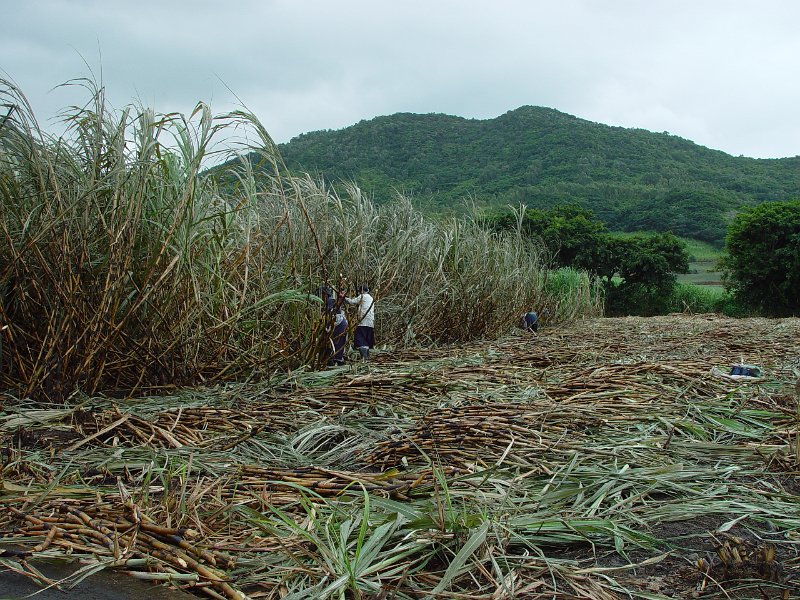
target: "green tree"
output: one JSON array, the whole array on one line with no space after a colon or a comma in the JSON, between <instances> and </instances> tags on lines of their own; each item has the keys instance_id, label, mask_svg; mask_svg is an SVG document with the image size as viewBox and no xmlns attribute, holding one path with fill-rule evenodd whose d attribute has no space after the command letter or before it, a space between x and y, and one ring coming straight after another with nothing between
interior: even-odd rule
<instances>
[{"instance_id":1,"label":"green tree","mask_svg":"<svg viewBox=\"0 0 800 600\"><path fill-rule=\"evenodd\" d=\"M800 310L800 201L785 202L767 202L739 213L728 229L726 240L727 257L723 263L725 284L739 302L766 314L779 316L797 314Z\"/></svg>"},{"instance_id":2,"label":"green tree","mask_svg":"<svg viewBox=\"0 0 800 600\"><path fill-rule=\"evenodd\" d=\"M603 278L606 291L606 311L610 314L634 314L647 315L664 314L676 282L676 274L688 272L689 257L684 243L670 232L648 236L630 236L606 235L601 261L597 264L597 273Z\"/></svg>"},{"instance_id":3,"label":"green tree","mask_svg":"<svg viewBox=\"0 0 800 600\"><path fill-rule=\"evenodd\" d=\"M671 233L629 236L608 233L604 224L595 218L591 211L577 205L559 205L548 210L527 209L520 224L523 232L541 241L552 257L554 264L586 271L602 280L606 291L606 310L611 314L661 314L666 311L676 282L676 274L688 272L689 258L684 242ZM516 214L505 212L488 217L496 229L512 229L519 225Z\"/></svg>"},{"instance_id":4,"label":"green tree","mask_svg":"<svg viewBox=\"0 0 800 600\"><path fill-rule=\"evenodd\" d=\"M541 241L553 258L553 262L559 267L566 266L594 272L601 250L606 229L604 223L595 219L592 212L575 204L567 204L554 207L548 210L534 209L526 209L521 225L523 232ZM511 229L517 226L516 216L508 211L490 216L489 221L498 229Z\"/></svg>"}]
</instances>

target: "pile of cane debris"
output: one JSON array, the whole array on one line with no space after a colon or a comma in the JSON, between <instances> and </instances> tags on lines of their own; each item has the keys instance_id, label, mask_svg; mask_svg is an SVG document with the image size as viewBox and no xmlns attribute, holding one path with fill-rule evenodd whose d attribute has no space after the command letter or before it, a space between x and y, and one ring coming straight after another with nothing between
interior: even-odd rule
<instances>
[{"instance_id":1,"label":"pile of cane debris","mask_svg":"<svg viewBox=\"0 0 800 600\"><path fill-rule=\"evenodd\" d=\"M68 406L42 406L6 396L0 416L0 437L3 449L0 488L0 559L2 567L49 585L68 587L73 581L49 581L36 567L36 559L63 557L83 562L87 570L111 569L215 598L351 597L534 598L616 598L639 592L655 597L741 597L755 589L769 597L798 598L800 568L800 406L795 385L800 374L800 320L730 319L709 315L656 318L597 319L481 345L376 354L376 360L323 374L299 373L273 386L240 385L138 399L76 398ZM741 359L760 366L765 380L751 386L713 376L712 369Z\"/></svg>"}]
</instances>

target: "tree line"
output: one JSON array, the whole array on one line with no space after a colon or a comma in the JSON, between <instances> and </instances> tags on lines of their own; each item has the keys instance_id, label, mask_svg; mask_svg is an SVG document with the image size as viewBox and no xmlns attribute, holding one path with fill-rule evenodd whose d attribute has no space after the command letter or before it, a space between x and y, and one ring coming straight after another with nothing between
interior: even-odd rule
<instances>
[{"instance_id":1,"label":"tree line","mask_svg":"<svg viewBox=\"0 0 800 600\"><path fill-rule=\"evenodd\" d=\"M604 290L606 313L610 315L638 314L643 315L663 314L672 306L677 274L688 272L690 258L683 241L671 232L630 235L609 232L606 225L585 208L575 205L562 205L548 209L536 209L493 211L486 215L486 222L496 230L515 230L538 241L546 251L555 265L585 270L599 280ZM737 215L728 228L725 241L726 256L721 263L728 302L737 314L759 314L775 316L797 315L800 310L800 201L767 202L744 210Z\"/></svg>"}]
</instances>

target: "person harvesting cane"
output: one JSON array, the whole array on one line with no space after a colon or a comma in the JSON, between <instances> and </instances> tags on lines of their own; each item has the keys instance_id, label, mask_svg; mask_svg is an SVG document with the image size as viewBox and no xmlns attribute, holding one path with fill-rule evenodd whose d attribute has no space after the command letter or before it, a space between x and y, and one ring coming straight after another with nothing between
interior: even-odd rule
<instances>
[{"instance_id":1,"label":"person harvesting cane","mask_svg":"<svg viewBox=\"0 0 800 600\"><path fill-rule=\"evenodd\" d=\"M374 323L375 321L374 300L369 291L369 287L365 285L359 285L356 291L358 295L352 298L345 299L348 304L357 306L357 325L354 336L354 348L356 348L364 361L368 360L369 356L369 350L374 347Z\"/></svg>"}]
</instances>

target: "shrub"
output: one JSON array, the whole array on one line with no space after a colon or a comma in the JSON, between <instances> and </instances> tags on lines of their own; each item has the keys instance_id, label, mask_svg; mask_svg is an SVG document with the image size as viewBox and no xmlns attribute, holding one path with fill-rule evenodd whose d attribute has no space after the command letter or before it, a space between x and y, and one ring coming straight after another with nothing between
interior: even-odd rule
<instances>
[{"instance_id":1,"label":"shrub","mask_svg":"<svg viewBox=\"0 0 800 600\"><path fill-rule=\"evenodd\" d=\"M727 257L723 260L724 280L740 304L770 315L790 315L800 313L800 201L787 202L767 202L740 213L729 227L726 239Z\"/></svg>"},{"instance_id":2,"label":"shrub","mask_svg":"<svg viewBox=\"0 0 800 600\"><path fill-rule=\"evenodd\" d=\"M598 266L598 271L605 277L606 299L606 311L612 315L655 315L669 312L669 302L676 284L675 273L687 273L689 264L685 246L680 239L668 232L649 236L608 236L605 246L605 256Z\"/></svg>"}]
</instances>

